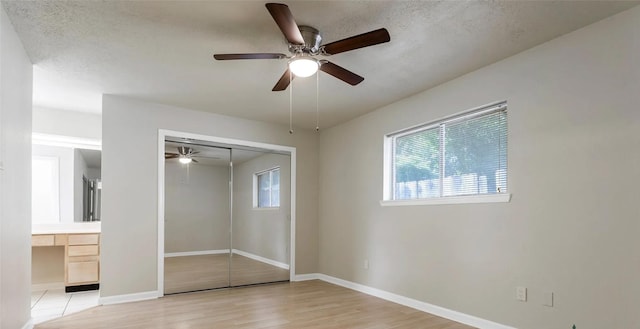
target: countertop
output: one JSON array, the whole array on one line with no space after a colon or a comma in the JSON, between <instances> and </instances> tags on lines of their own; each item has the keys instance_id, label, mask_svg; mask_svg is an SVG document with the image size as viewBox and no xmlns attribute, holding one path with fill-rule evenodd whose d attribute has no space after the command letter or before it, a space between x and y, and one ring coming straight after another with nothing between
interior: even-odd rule
<instances>
[{"instance_id":1,"label":"countertop","mask_svg":"<svg viewBox=\"0 0 640 329\"><path fill-rule=\"evenodd\" d=\"M101 222L88 222L86 223L69 223L47 224L32 224L32 234L54 234L77 233L101 233Z\"/></svg>"}]
</instances>

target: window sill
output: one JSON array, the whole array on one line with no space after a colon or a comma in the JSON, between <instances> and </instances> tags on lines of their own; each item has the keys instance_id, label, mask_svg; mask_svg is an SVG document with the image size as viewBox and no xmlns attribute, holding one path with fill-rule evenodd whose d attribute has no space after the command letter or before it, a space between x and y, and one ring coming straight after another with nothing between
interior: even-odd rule
<instances>
[{"instance_id":1,"label":"window sill","mask_svg":"<svg viewBox=\"0 0 640 329\"><path fill-rule=\"evenodd\" d=\"M279 207L253 207L253 210L264 211L274 210L278 210L281 208Z\"/></svg>"},{"instance_id":2,"label":"window sill","mask_svg":"<svg viewBox=\"0 0 640 329\"><path fill-rule=\"evenodd\" d=\"M489 203L501 203L510 202L511 196L510 192L504 194L482 195L450 197L445 197L425 199L399 200L381 200L380 202L381 206L409 206L432 205L457 204Z\"/></svg>"}]
</instances>

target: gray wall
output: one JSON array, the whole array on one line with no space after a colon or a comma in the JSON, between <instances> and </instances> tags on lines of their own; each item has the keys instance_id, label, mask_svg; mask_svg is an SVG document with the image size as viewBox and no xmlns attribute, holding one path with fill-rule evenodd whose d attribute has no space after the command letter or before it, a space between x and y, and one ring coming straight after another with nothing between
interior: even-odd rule
<instances>
[{"instance_id":1,"label":"gray wall","mask_svg":"<svg viewBox=\"0 0 640 329\"><path fill-rule=\"evenodd\" d=\"M31 132L32 80L32 65L3 8L0 5L0 162L5 170L0 170L0 328L22 328L30 320L30 268L31 248L30 243L31 225Z\"/></svg>"},{"instance_id":2,"label":"gray wall","mask_svg":"<svg viewBox=\"0 0 640 329\"><path fill-rule=\"evenodd\" d=\"M179 163L175 160L165 162L165 253L216 250L229 249L229 198L229 167L192 164L186 166Z\"/></svg>"},{"instance_id":3,"label":"gray wall","mask_svg":"<svg viewBox=\"0 0 640 329\"><path fill-rule=\"evenodd\" d=\"M103 99L103 128L102 171L103 187L101 269L101 297L153 291L157 291L157 250L158 132L160 128L228 138L297 147L297 180L296 273L317 273L317 195L318 138L315 132L299 129L291 136L286 126L271 124L183 109L175 107L138 101L121 97L105 95Z\"/></svg>"},{"instance_id":4,"label":"gray wall","mask_svg":"<svg viewBox=\"0 0 640 329\"><path fill-rule=\"evenodd\" d=\"M290 202L290 156L279 154L265 154L242 163L234 167L234 179L233 248L282 263L289 264L289 254L290 228L289 224ZM280 207L271 209L253 209L253 177L255 173L274 168L280 166Z\"/></svg>"},{"instance_id":5,"label":"gray wall","mask_svg":"<svg viewBox=\"0 0 640 329\"><path fill-rule=\"evenodd\" d=\"M322 132L320 144L319 268L322 273L363 284L522 329L566 329L575 323L579 329L640 328L640 316L636 309L640 302L640 220L638 185L640 178L640 6L627 11L351 121ZM507 100L509 108L509 189L513 195L511 203L389 207L382 207L383 136L391 132L499 100ZM514 300L516 286L529 287L529 300L525 303ZM544 291L555 292L555 306L551 308L542 305ZM363 259L370 259L370 270L363 269Z\"/></svg>"},{"instance_id":6,"label":"gray wall","mask_svg":"<svg viewBox=\"0 0 640 329\"><path fill-rule=\"evenodd\" d=\"M65 280L64 276L65 272L64 263L65 254L63 245L58 247L33 247L31 250L31 284L35 285L37 284L56 285L62 288Z\"/></svg>"}]
</instances>

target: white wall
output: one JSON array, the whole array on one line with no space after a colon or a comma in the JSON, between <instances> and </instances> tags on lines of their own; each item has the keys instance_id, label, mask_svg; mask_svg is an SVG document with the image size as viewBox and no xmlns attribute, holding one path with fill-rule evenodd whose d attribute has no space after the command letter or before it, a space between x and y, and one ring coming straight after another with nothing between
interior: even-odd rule
<instances>
[{"instance_id":1,"label":"white wall","mask_svg":"<svg viewBox=\"0 0 640 329\"><path fill-rule=\"evenodd\" d=\"M33 132L44 134L66 136L89 139L98 140L102 140L102 120L100 114L87 113L72 111L37 107L33 107Z\"/></svg>"},{"instance_id":2,"label":"white wall","mask_svg":"<svg viewBox=\"0 0 640 329\"><path fill-rule=\"evenodd\" d=\"M230 201L229 188L229 166L214 166L194 164L185 165L178 163L176 158L171 161L165 162L165 253L217 250L229 249L229 220L230 216L229 205Z\"/></svg>"},{"instance_id":3,"label":"white wall","mask_svg":"<svg viewBox=\"0 0 640 329\"><path fill-rule=\"evenodd\" d=\"M101 296L105 297L126 294L157 291L157 279L158 153L158 128L221 137L297 147L297 186L296 267L298 273L312 273L317 271L317 140L317 133L300 129L290 136L287 127L202 112L188 110L175 107L138 101L121 97L105 95L103 99L103 133L102 166L103 192L102 197Z\"/></svg>"},{"instance_id":4,"label":"white wall","mask_svg":"<svg viewBox=\"0 0 640 329\"><path fill-rule=\"evenodd\" d=\"M3 8L0 5L0 162L3 168L0 172L0 328L23 328L30 320L30 268L31 248L30 244L31 226L31 123L32 89L32 65Z\"/></svg>"},{"instance_id":5,"label":"white wall","mask_svg":"<svg viewBox=\"0 0 640 329\"><path fill-rule=\"evenodd\" d=\"M290 228L290 179L291 175L290 156L279 154L265 154L234 166L233 248L285 264L289 264L290 260L289 254ZM258 209L253 208L253 196L254 192L253 181L253 174L280 166L280 207L271 209L266 208Z\"/></svg>"},{"instance_id":6,"label":"white wall","mask_svg":"<svg viewBox=\"0 0 640 329\"><path fill-rule=\"evenodd\" d=\"M59 199L60 221L62 223L72 223L74 220L74 196L74 148L60 147L44 145L32 145L32 154L36 156L40 156L55 157L59 159ZM80 209L82 208L82 198L79 199ZM31 170L28 171L31 175Z\"/></svg>"},{"instance_id":7,"label":"white wall","mask_svg":"<svg viewBox=\"0 0 640 329\"><path fill-rule=\"evenodd\" d=\"M640 314L636 310L640 302L640 211L638 185L640 177L640 6L514 56L321 133L320 164L319 268L322 273L359 283L522 329L568 329L574 324L580 329L640 328ZM426 206L382 207L383 136L391 132L499 100L508 100L509 155L509 190L513 195L511 203ZM516 285L529 288L529 300L525 303L514 300ZM543 294L555 292L554 308L543 306ZM363 259L370 259L370 270L363 269Z\"/></svg>"}]
</instances>

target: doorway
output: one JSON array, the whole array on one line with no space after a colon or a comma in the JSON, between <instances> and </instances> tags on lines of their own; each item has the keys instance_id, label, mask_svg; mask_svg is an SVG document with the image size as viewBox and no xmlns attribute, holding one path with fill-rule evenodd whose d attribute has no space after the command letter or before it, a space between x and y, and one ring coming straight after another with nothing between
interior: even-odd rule
<instances>
[{"instance_id":1,"label":"doorway","mask_svg":"<svg viewBox=\"0 0 640 329\"><path fill-rule=\"evenodd\" d=\"M160 295L220 288L243 286L291 280L295 273L294 257L295 253L295 148L161 130L159 137L159 180L158 291Z\"/></svg>"}]
</instances>

